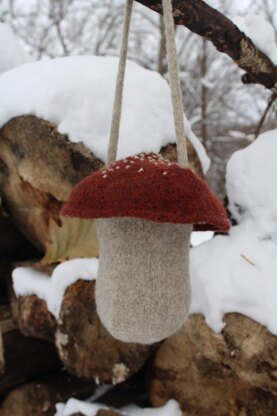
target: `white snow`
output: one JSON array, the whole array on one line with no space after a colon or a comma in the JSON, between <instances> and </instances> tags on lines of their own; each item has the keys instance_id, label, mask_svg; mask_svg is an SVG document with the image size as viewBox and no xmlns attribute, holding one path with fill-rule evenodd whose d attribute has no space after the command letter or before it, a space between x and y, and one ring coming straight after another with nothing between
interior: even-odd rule
<instances>
[{"instance_id":1,"label":"white snow","mask_svg":"<svg viewBox=\"0 0 277 416\"><path fill-rule=\"evenodd\" d=\"M265 53L272 61L277 66L277 45L275 40L275 36L274 29L271 24L259 15L250 14L245 16L237 16L233 18L233 21L239 29L245 33L261 51Z\"/></svg>"},{"instance_id":2,"label":"white snow","mask_svg":"<svg viewBox=\"0 0 277 416\"><path fill-rule=\"evenodd\" d=\"M276 189L277 167L277 128L261 135L250 145L244 149L234 153L227 166L226 185L229 202L229 208L234 218L240 223L248 219L255 222L255 232L261 239L272 234L273 230L277 231L277 196Z\"/></svg>"},{"instance_id":3,"label":"white snow","mask_svg":"<svg viewBox=\"0 0 277 416\"><path fill-rule=\"evenodd\" d=\"M170 400L166 405L159 408L140 408L136 406L129 406L125 408L119 411L126 416L183 416L178 403L174 400ZM67 401L66 404L59 403L55 406L57 411L55 416L70 416L75 413L80 412L84 414L84 416L96 416L99 409L105 408L104 406L93 403L82 402L82 401L72 398Z\"/></svg>"},{"instance_id":4,"label":"white snow","mask_svg":"<svg viewBox=\"0 0 277 416\"><path fill-rule=\"evenodd\" d=\"M194 247L204 242L209 240L213 237L214 233L215 232L209 231L205 231L203 232L192 232L190 242L193 247Z\"/></svg>"},{"instance_id":5,"label":"white snow","mask_svg":"<svg viewBox=\"0 0 277 416\"><path fill-rule=\"evenodd\" d=\"M234 218L238 221L238 225L232 228L229 236L216 236L211 240L191 250L191 274L193 295L191 313L203 313L208 324L216 331L220 331L224 325L222 319L225 313L232 312L238 312L253 319L268 328L272 333L277 335L277 196L276 189L277 167L277 128L262 135L246 148L235 153L231 158L227 167L227 191L229 199L229 208Z\"/></svg>"},{"instance_id":6,"label":"white snow","mask_svg":"<svg viewBox=\"0 0 277 416\"><path fill-rule=\"evenodd\" d=\"M88 280L92 280L96 279L98 267L98 259L94 258L87 259L75 259L64 262L58 265L54 270L51 277L29 267L20 267L13 270L12 275L14 291L17 297L34 294L46 301L48 310L58 319L61 305L67 287L71 285L79 279Z\"/></svg>"},{"instance_id":7,"label":"white snow","mask_svg":"<svg viewBox=\"0 0 277 416\"><path fill-rule=\"evenodd\" d=\"M0 45L0 74L13 68L26 63L31 60L24 51L15 35L10 27L6 24L0 22L0 40L1 38ZM1 91L1 96L4 98Z\"/></svg>"},{"instance_id":8,"label":"white snow","mask_svg":"<svg viewBox=\"0 0 277 416\"><path fill-rule=\"evenodd\" d=\"M118 59L111 57L81 56L72 56L30 63L0 75L0 97L2 97L0 116L0 127L12 118L20 115L31 114L50 121L57 125L59 132L67 135L72 142L82 142L101 160L106 161L107 148L111 119ZM169 86L165 80L157 73L143 68L133 62L128 61L127 65L118 153L118 159L141 152L158 152L162 146L175 141L175 134ZM210 161L201 143L192 132L189 123L185 118L186 133L195 148L201 161L203 170L206 174L209 167Z\"/></svg>"},{"instance_id":9,"label":"white snow","mask_svg":"<svg viewBox=\"0 0 277 416\"><path fill-rule=\"evenodd\" d=\"M56 404L56 411L55 416L71 416L71 415L79 412L83 414L85 416L96 416L98 411L101 409L105 409L106 407L105 406L92 403L89 403L72 398L68 400L66 404L64 404L60 403Z\"/></svg>"},{"instance_id":10,"label":"white snow","mask_svg":"<svg viewBox=\"0 0 277 416\"><path fill-rule=\"evenodd\" d=\"M25 296L34 294L41 299L47 302L47 300L51 295L51 281L50 277L46 274L34 269L30 267L18 267L13 270L12 275L13 285L15 293L17 297L21 296Z\"/></svg>"}]
</instances>

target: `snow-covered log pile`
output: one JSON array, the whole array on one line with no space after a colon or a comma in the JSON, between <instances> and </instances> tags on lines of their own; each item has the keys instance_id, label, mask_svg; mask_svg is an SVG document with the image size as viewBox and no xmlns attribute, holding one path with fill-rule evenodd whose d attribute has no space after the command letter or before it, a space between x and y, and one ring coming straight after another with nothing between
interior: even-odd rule
<instances>
[{"instance_id":1,"label":"snow-covered log pile","mask_svg":"<svg viewBox=\"0 0 277 416\"><path fill-rule=\"evenodd\" d=\"M0 77L1 96L5 96L5 101L1 103L0 124L0 192L11 217L18 227L39 250L45 251L47 243L51 240L51 230L56 223L60 223L59 210L68 197L71 188L84 177L103 166L106 156L113 100L113 89L118 61L114 58L86 57L63 58L27 64L7 72ZM156 73L144 69L129 61L127 71L124 108L120 136L118 158L143 151L160 152L172 160L176 160L176 153L174 147L174 129L170 98L170 92L166 81ZM207 171L209 164L207 156L200 142L193 134L187 122L187 133L193 143L189 145L191 165L200 174ZM143 87L144 94L140 95Z\"/></svg>"},{"instance_id":2,"label":"snow-covered log pile","mask_svg":"<svg viewBox=\"0 0 277 416\"><path fill-rule=\"evenodd\" d=\"M65 393L60 384L51 382L52 373L64 364L69 371L79 377L87 379L91 390L99 383L117 384L131 377L139 371L156 347L122 343L111 337L100 322L95 310L94 293L95 278L97 273L97 259L81 259L57 264L66 259L97 255L98 251L93 222L67 221L59 216L60 207L67 199L71 188L89 173L101 168L105 161L113 100L113 85L115 80L117 60L113 58L75 57L28 64L7 72L0 77L0 89L5 101L1 102L0 123L0 193L5 209L9 216L3 215L0 222L1 243L0 247L1 277L1 303L8 302L4 280L9 280L7 289L14 322L11 327L19 336L12 338L15 347L11 348L7 332L3 332L4 317L1 312L1 324L2 330L0 396L21 382L35 381L11 392L3 404L3 414L23 415L38 414L52 415L55 402L85 396L83 387L79 392L71 382ZM127 81L119 156L145 151L161 152L167 159L176 160L176 150L174 140L174 130L168 85L161 77L130 62L127 71ZM191 140L189 147L191 166L201 177L207 169L209 161L202 146L187 124L187 133ZM9 278L11 263L14 269L13 281ZM43 379L45 372L50 372L50 378ZM21 355L14 354L20 344ZM107 409L98 414L113 414ZM146 90L141 99L141 88ZM21 377L25 369L26 375Z\"/></svg>"},{"instance_id":3,"label":"snow-covered log pile","mask_svg":"<svg viewBox=\"0 0 277 416\"><path fill-rule=\"evenodd\" d=\"M91 259L77 259L61 263L54 270L51 277L44 271L28 267L17 267L13 272L13 283L17 296L12 292L10 297L13 315L21 331L26 335L50 340L54 340L60 357L64 365L72 373L79 377L85 377L93 381L97 384L116 384L125 380L138 372L156 347L124 343L113 338L102 325L96 313L95 296L95 282L98 266L98 259Z\"/></svg>"},{"instance_id":4,"label":"snow-covered log pile","mask_svg":"<svg viewBox=\"0 0 277 416\"><path fill-rule=\"evenodd\" d=\"M72 57L23 65L0 76L0 89L5 96L0 116L0 194L13 222L44 255L35 260L27 255L22 258L16 253L8 258L13 262L12 273L4 272L9 281L8 288L10 305L16 325L33 345L33 338L52 349L57 364L54 369L49 367L49 358L38 354L36 358L51 374L45 378L40 370L22 380L34 382L16 389L3 402L1 415L94 416L166 416L205 415L211 413L215 416L243 414L271 415L277 403L275 377L277 341L276 279L277 235L276 218L277 200L273 192L277 166L272 156L276 152L276 131L264 134L246 149L234 155L228 164L227 185L230 213L237 223L228 236L219 235L191 250L191 273L193 296L190 319L181 330L160 345L125 344L112 338L102 325L96 313L94 291L98 265L94 222L66 221L59 216L59 210L73 186L91 171L99 169L104 164L110 123L116 60L110 58ZM120 140L119 157L143 151L160 152L171 160L176 159L172 113L168 85L160 76L128 62ZM193 168L201 175L207 170L209 162L204 150L186 122L187 133L191 141L190 156ZM78 390L78 381L64 390L61 384L68 384L65 378L60 384L52 380L61 364L58 355L67 370L79 378L85 378L88 383ZM128 382L136 385L136 394L128 396ZM74 399L89 397L98 384L103 384L87 402ZM109 392L116 391L116 400L108 399ZM6 365L0 382L9 376ZM121 403L122 396L128 397L127 402ZM16 400L23 405L13 407ZM150 400L146 401L147 386ZM37 384L43 386L38 394ZM141 373L139 381L132 381ZM116 390L118 383L122 390Z\"/></svg>"}]
</instances>

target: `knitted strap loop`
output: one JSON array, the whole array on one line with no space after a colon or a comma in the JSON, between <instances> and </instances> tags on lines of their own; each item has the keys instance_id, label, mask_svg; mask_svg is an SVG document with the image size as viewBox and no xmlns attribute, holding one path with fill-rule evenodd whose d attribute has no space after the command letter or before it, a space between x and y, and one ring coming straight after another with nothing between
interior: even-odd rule
<instances>
[{"instance_id":1,"label":"knitted strap loop","mask_svg":"<svg viewBox=\"0 0 277 416\"><path fill-rule=\"evenodd\" d=\"M172 0L162 0L165 26L166 45L167 51L169 76L170 80L171 94L173 109L178 157L178 162L181 167L188 167L188 162L186 138L184 128L184 122L182 97L179 73L179 68L176 47L173 15L172 8ZM120 124L124 82L125 70L127 58L128 42L131 17L132 12L133 0L126 0L122 41L121 46L115 96L113 110L112 122L109 141L108 156L108 163L113 162L116 158Z\"/></svg>"}]
</instances>

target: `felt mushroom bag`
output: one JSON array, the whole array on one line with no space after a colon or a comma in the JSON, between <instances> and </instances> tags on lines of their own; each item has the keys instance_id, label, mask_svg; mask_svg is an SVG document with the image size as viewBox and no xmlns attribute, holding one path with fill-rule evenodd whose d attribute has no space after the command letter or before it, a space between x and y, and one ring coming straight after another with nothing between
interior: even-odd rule
<instances>
[{"instance_id":1,"label":"felt mushroom bag","mask_svg":"<svg viewBox=\"0 0 277 416\"><path fill-rule=\"evenodd\" d=\"M211 192L204 181L196 176L190 169L179 167L177 163L172 163L155 154L141 154L111 164L104 169L88 176L73 189L68 203L64 207L61 214L84 218L96 218L97 230L100 246L100 258L98 275L96 283L96 294L97 310L102 323L114 337L127 342L153 343L173 334L184 322L190 306L189 257L190 236L193 223L196 229L228 230L228 222L223 207Z\"/></svg>"},{"instance_id":2,"label":"felt mushroom bag","mask_svg":"<svg viewBox=\"0 0 277 416\"><path fill-rule=\"evenodd\" d=\"M178 156L178 163L171 163L155 153L141 153L115 162L118 136L129 27L132 5L132 0L127 0L125 15L124 33L121 50L113 118L108 155L108 165L100 171L93 173L82 181L72 190L69 200L62 210L63 215L85 218L95 218L99 243L99 269L96 284L96 299L97 311L103 324L114 337L126 342L134 342L148 344L159 341L169 336L182 326L189 312L191 294L189 274L189 259L190 237L192 229L228 231L229 225L224 208L212 193L205 182L193 173L187 166L186 142L183 123L183 111L174 37L171 0L163 0L171 88L172 92Z\"/></svg>"}]
</instances>

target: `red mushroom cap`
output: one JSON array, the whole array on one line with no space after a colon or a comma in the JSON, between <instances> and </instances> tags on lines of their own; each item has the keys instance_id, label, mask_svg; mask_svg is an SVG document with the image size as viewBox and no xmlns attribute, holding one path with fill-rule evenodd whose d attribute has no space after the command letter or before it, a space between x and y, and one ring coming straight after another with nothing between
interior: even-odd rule
<instances>
[{"instance_id":1,"label":"red mushroom cap","mask_svg":"<svg viewBox=\"0 0 277 416\"><path fill-rule=\"evenodd\" d=\"M202 231L206 230L221 231L228 231L230 227L224 207L213 194L203 179L199 178L190 168L182 168L176 163L172 163L166 160L162 156L152 153L143 153L117 161L96 172L92 173L73 188L68 201L62 209L61 214L67 216L86 218L133 217L159 222L194 224L194 230Z\"/></svg>"}]
</instances>

